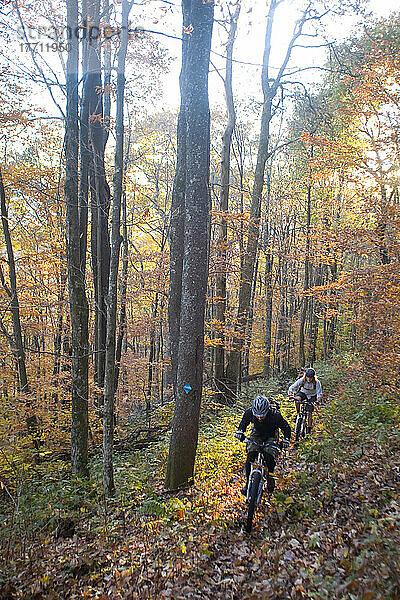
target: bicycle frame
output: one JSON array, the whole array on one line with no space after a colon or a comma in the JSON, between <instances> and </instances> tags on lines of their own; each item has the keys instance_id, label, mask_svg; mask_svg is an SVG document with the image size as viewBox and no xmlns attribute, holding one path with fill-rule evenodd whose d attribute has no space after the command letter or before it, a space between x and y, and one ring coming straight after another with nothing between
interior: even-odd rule
<instances>
[{"instance_id":1,"label":"bicycle frame","mask_svg":"<svg viewBox=\"0 0 400 600\"><path fill-rule=\"evenodd\" d=\"M274 442L267 442L260 444L248 437L244 438L259 447L256 459L251 465L251 470L249 476L247 488L247 494L246 498L248 505L248 512L246 524L246 531L250 534L255 509L261 500L263 492L265 480L264 475L265 469L268 469L265 463L264 458L265 453L268 448L273 448L280 453L282 450L279 444Z\"/></svg>"},{"instance_id":2,"label":"bicycle frame","mask_svg":"<svg viewBox=\"0 0 400 600\"><path fill-rule=\"evenodd\" d=\"M307 400L302 400L300 403L300 411L296 418L294 431L295 433L295 440L297 443L300 437L306 438L307 415L306 406L311 403Z\"/></svg>"},{"instance_id":3,"label":"bicycle frame","mask_svg":"<svg viewBox=\"0 0 400 600\"><path fill-rule=\"evenodd\" d=\"M260 473L261 476L259 488L256 501L257 505L260 501L262 496L264 484L264 471L266 467L264 463L264 456L262 451L259 451L257 455L256 459L251 465L251 469L247 489L247 494L246 498L248 502L250 500L251 484L255 473Z\"/></svg>"}]
</instances>

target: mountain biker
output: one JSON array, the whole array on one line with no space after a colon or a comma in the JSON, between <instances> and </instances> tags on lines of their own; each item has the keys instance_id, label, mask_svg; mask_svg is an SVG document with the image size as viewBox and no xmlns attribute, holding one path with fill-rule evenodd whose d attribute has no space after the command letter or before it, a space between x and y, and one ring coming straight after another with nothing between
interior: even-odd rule
<instances>
[{"instance_id":1,"label":"mountain biker","mask_svg":"<svg viewBox=\"0 0 400 600\"><path fill-rule=\"evenodd\" d=\"M312 428L312 414L315 407L322 398L322 387L314 369L309 367L305 372L304 375L291 385L288 390L288 394L290 398L294 397L297 414L299 414L301 401L307 401L305 408L307 414L307 433L310 433Z\"/></svg>"},{"instance_id":2,"label":"mountain biker","mask_svg":"<svg viewBox=\"0 0 400 600\"><path fill-rule=\"evenodd\" d=\"M291 430L290 426L287 421L283 418L280 412L271 408L269 400L265 396L258 395L254 399L251 407L247 409L244 413L238 429L235 435L240 441L244 441L245 437L244 433L249 424L253 423L253 429L248 439L246 447L247 457L245 465L246 477L246 484L242 491L243 495L247 495L247 487L251 468L251 464L256 458L258 451L256 444L260 444L269 441L277 441L278 429L281 429L284 435L282 446L287 448L290 444ZM272 474L275 468L278 450L273 448L267 448L264 455L268 469L267 484L267 491L272 492L275 487L275 480Z\"/></svg>"}]
</instances>

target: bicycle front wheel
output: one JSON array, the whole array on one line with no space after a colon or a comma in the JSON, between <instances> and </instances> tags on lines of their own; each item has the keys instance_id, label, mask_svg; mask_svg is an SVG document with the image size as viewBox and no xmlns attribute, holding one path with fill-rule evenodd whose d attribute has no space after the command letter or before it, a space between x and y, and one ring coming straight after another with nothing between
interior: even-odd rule
<instances>
[{"instance_id":1,"label":"bicycle front wheel","mask_svg":"<svg viewBox=\"0 0 400 600\"><path fill-rule=\"evenodd\" d=\"M303 419L301 415L299 414L296 419L295 426L295 441L298 442L302 434L303 424Z\"/></svg>"},{"instance_id":2,"label":"bicycle front wheel","mask_svg":"<svg viewBox=\"0 0 400 600\"><path fill-rule=\"evenodd\" d=\"M260 483L261 481L261 472L256 472L249 483L250 487L249 502L248 507L248 511L245 529L247 533L250 533L252 528L253 519L258 497Z\"/></svg>"}]
</instances>

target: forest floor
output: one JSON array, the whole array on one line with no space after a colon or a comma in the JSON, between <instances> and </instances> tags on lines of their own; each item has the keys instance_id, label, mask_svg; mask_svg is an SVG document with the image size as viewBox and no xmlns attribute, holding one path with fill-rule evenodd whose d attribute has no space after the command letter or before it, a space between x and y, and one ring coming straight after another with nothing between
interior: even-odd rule
<instances>
[{"instance_id":1,"label":"forest floor","mask_svg":"<svg viewBox=\"0 0 400 600\"><path fill-rule=\"evenodd\" d=\"M42 478L39 489L43 499L41 512L31 504L29 521L20 522L16 536L17 521L4 521L8 539L2 541L3 566L0 583L0 600L145 599L198 599L257 600L282 599L395 600L400 598L400 513L399 509L400 447L399 415L394 400L361 398L355 377L340 381L326 369L327 399L316 418L313 435L283 457L277 469L277 485L273 496L264 499L250 535L243 532L246 504L240 492L243 482L244 445L232 439L242 411L256 389L249 389L238 408L213 410L203 418L195 483L192 488L172 494L163 489L162 478L166 452L166 441L135 455L120 455L116 468L120 492L116 501L106 505L98 500L98 481L53 483ZM71 538L58 537L60 524L67 526L71 517ZM282 405L282 412L293 424L294 408Z\"/></svg>"}]
</instances>

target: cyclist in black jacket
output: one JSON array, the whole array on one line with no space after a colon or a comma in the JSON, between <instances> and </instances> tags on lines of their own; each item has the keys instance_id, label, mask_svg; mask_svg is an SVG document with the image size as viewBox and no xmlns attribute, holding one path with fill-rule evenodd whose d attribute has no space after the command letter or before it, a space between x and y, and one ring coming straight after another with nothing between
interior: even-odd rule
<instances>
[{"instance_id":1,"label":"cyclist in black jacket","mask_svg":"<svg viewBox=\"0 0 400 600\"><path fill-rule=\"evenodd\" d=\"M247 486L251 468L251 463L255 460L258 450L257 446L252 441L259 444L269 441L277 441L279 428L284 433L284 439L282 443L283 447L289 447L291 434L291 429L288 423L282 416L280 412L271 408L269 400L263 396L256 396L251 407L247 409L244 413L238 429L235 435L240 441L244 441L245 437L244 433L249 424L253 423L253 429L246 444L247 457L245 465L246 475L246 485L242 490L243 495L247 495ZM265 458L269 473L267 477L267 488L271 493L275 487L275 481L272 474L275 468L278 451L273 448L266 450Z\"/></svg>"}]
</instances>

